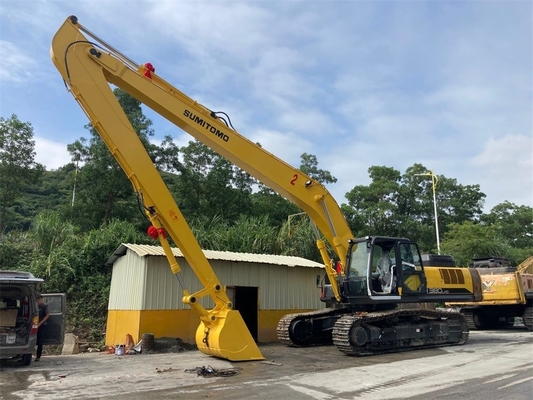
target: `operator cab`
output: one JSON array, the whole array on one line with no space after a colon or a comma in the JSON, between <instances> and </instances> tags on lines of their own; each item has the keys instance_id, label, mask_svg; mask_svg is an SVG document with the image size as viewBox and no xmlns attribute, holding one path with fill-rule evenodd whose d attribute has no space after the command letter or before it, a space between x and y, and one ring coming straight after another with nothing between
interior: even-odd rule
<instances>
[{"instance_id":1,"label":"operator cab","mask_svg":"<svg viewBox=\"0 0 533 400\"><path fill-rule=\"evenodd\" d=\"M401 238L374 236L351 240L346 268L346 276L340 276L340 285L343 289L343 295L349 302L364 303L394 299L398 302L404 297L426 293L426 281L418 246L407 238Z\"/></svg>"}]
</instances>

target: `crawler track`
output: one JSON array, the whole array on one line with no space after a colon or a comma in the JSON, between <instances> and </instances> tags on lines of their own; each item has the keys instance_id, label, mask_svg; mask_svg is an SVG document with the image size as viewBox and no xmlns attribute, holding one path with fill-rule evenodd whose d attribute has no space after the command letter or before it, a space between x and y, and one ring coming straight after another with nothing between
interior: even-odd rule
<instances>
[{"instance_id":1,"label":"crawler track","mask_svg":"<svg viewBox=\"0 0 533 400\"><path fill-rule=\"evenodd\" d=\"M347 315L338 319L333 330L333 342L339 350L349 355L364 356L407 351L415 349L430 348L464 344L468 340L469 332L466 320L461 314L453 312L424 310L393 310L381 312L374 312L363 316Z\"/></svg>"},{"instance_id":2,"label":"crawler track","mask_svg":"<svg viewBox=\"0 0 533 400\"><path fill-rule=\"evenodd\" d=\"M470 309L461 309L460 311L461 313L464 317L470 330L474 330L478 329L478 328L475 323L474 318L474 311Z\"/></svg>"},{"instance_id":3,"label":"crawler track","mask_svg":"<svg viewBox=\"0 0 533 400\"><path fill-rule=\"evenodd\" d=\"M533 331L533 307L529 306L527 306L523 314L523 322L526 327L529 331Z\"/></svg>"},{"instance_id":4,"label":"crawler track","mask_svg":"<svg viewBox=\"0 0 533 400\"><path fill-rule=\"evenodd\" d=\"M349 313L343 310L327 309L308 313L294 314L287 315L280 320L277 329L278 338L283 344L296 347L328 344L332 343L343 353L356 356L364 356L407 351L417 349L440 347L465 344L470 336L467 321L460 313L452 312L415 309L399 309L366 313Z\"/></svg>"},{"instance_id":5,"label":"crawler track","mask_svg":"<svg viewBox=\"0 0 533 400\"><path fill-rule=\"evenodd\" d=\"M278 322L277 329L277 337L280 342L288 346L297 347L301 347L332 344L332 328L334 321L342 315L337 309L326 309L303 313L290 314L286 315ZM330 329L313 329L312 325L316 325L318 321L325 321L330 321L331 326Z\"/></svg>"}]
</instances>

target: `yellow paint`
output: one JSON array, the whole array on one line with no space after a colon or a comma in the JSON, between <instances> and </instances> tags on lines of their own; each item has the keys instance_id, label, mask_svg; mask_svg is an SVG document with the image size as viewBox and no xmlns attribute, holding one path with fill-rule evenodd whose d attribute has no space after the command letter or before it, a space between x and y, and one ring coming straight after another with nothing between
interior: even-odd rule
<instances>
[{"instance_id":1,"label":"yellow paint","mask_svg":"<svg viewBox=\"0 0 533 400\"><path fill-rule=\"evenodd\" d=\"M196 344L196 334L200 321L198 316L191 310L109 310L107 324L105 345L114 346L119 343L125 343L126 334L132 335L134 342L138 343L144 333L153 333L155 338L168 337L181 339L184 343ZM258 315L258 336L256 340L260 343L277 342L276 328L279 320L286 314L305 312L310 310L259 310Z\"/></svg>"},{"instance_id":2,"label":"yellow paint","mask_svg":"<svg viewBox=\"0 0 533 400\"><path fill-rule=\"evenodd\" d=\"M520 295L519 288L515 274L503 274L499 275L495 274L495 275L482 275L483 291L483 301L505 301L514 300L519 303L520 299Z\"/></svg>"},{"instance_id":3,"label":"yellow paint","mask_svg":"<svg viewBox=\"0 0 533 400\"><path fill-rule=\"evenodd\" d=\"M481 274L483 290L483 298L481 302L448 303L453 306L495 305L524 304L526 301L523 294L524 291L519 282L524 280L524 276L519 276L515 273L508 273L500 274L494 273L496 274Z\"/></svg>"},{"instance_id":4,"label":"yellow paint","mask_svg":"<svg viewBox=\"0 0 533 400\"><path fill-rule=\"evenodd\" d=\"M109 310L106 332L106 345L113 346L118 343L125 343L126 334L131 334L135 343L138 343L144 333L153 333L155 338L167 337L178 338L182 339L185 343L194 343L194 333L199 323L199 318L189 310Z\"/></svg>"},{"instance_id":5,"label":"yellow paint","mask_svg":"<svg viewBox=\"0 0 533 400\"><path fill-rule=\"evenodd\" d=\"M143 333L153 333L155 338L162 337L172 337L179 338L187 343L194 343L194 331L199 323L199 319L197 315L190 310L146 310L141 311L140 328L141 338Z\"/></svg>"},{"instance_id":6,"label":"yellow paint","mask_svg":"<svg viewBox=\"0 0 533 400\"><path fill-rule=\"evenodd\" d=\"M472 279L471 273L468 269L464 268L431 267L427 267L424 269L427 281L427 286L431 294L431 288L450 289L467 289L469 293L474 293L474 283ZM452 274L455 273L462 276L464 283L456 283L446 282L443 278L442 271L448 271Z\"/></svg>"},{"instance_id":7,"label":"yellow paint","mask_svg":"<svg viewBox=\"0 0 533 400\"><path fill-rule=\"evenodd\" d=\"M106 328L106 339L105 344L108 346L114 346L117 344L125 343L126 335L131 334L135 342L137 342L139 337L139 331L140 311L132 310L123 311L113 310L109 310Z\"/></svg>"},{"instance_id":8,"label":"yellow paint","mask_svg":"<svg viewBox=\"0 0 533 400\"><path fill-rule=\"evenodd\" d=\"M409 289L413 291L417 291L420 288L421 284L421 280L419 275L410 275L404 282L404 283Z\"/></svg>"},{"instance_id":9,"label":"yellow paint","mask_svg":"<svg viewBox=\"0 0 533 400\"><path fill-rule=\"evenodd\" d=\"M216 314L216 318L210 320L208 324L202 321L198 327L196 334L196 344L198 348L202 353L215 356L233 361L265 360L243 320L239 312L234 310L221 310Z\"/></svg>"},{"instance_id":10,"label":"yellow paint","mask_svg":"<svg viewBox=\"0 0 533 400\"><path fill-rule=\"evenodd\" d=\"M533 276L529 274L507 273L486 274L481 275L483 290L483 296L482 301L478 302L446 303L452 306L474 306L524 304L526 303L525 293L533 292Z\"/></svg>"}]
</instances>

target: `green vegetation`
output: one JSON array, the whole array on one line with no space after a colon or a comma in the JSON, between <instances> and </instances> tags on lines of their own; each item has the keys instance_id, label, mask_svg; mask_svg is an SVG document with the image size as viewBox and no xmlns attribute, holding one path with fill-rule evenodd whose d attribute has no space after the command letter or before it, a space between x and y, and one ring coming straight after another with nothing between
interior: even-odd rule
<instances>
[{"instance_id":1,"label":"green vegetation","mask_svg":"<svg viewBox=\"0 0 533 400\"><path fill-rule=\"evenodd\" d=\"M67 146L74 161L52 172L35 162L33 131L30 122L21 122L14 114L9 119L0 118L0 269L27 270L45 279L41 291L68 293L68 330L92 341L102 341L104 333L112 268L104 264L121 243L156 244L145 233L149 223L140 208L130 183L93 128L87 125L90 139L82 138ZM115 93L203 248L228 251L290 255L321 261L315 244L316 238L309 218L298 208L199 142L193 141L182 147L176 146L168 136L158 147L147 140L152 136L151 121L143 115L140 103L116 88ZM484 196L478 185L462 185L452 178L438 176L437 198L442 253L454 255L459 265L467 265L473 257L494 256L508 257L516 265L533 253L533 208L505 202L496 206L487 214L482 213ZM345 195L349 203L340 206L355 236L380 235L408 237L418 243L423 253L436 253L436 238L434 224L432 182L423 175L428 169L420 164L414 164L403 173L387 166L369 167L370 185L357 185ZM319 168L316 156L304 153L299 168L319 182L331 184L337 182L330 172Z\"/></svg>"}]
</instances>

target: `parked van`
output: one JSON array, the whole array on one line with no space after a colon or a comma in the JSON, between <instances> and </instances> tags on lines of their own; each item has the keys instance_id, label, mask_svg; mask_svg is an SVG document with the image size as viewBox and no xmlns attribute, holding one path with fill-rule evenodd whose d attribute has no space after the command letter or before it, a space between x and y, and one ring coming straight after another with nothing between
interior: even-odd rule
<instances>
[{"instance_id":1,"label":"parked van","mask_svg":"<svg viewBox=\"0 0 533 400\"><path fill-rule=\"evenodd\" d=\"M43 279L37 278L29 272L15 271L0 271L0 359L21 358L23 365L30 365L37 338L37 328L39 320L39 311L37 303L37 285L43 282ZM48 303L49 319L40 327L45 330L43 344L62 344L64 339L66 307L66 301L65 294L42 294L43 302Z\"/></svg>"}]
</instances>

